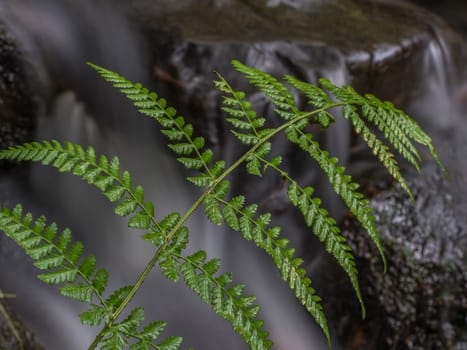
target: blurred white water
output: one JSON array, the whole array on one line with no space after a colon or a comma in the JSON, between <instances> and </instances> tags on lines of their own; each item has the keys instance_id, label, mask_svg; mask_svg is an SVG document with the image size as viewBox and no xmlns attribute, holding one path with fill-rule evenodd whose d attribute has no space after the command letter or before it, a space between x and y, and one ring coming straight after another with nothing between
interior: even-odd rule
<instances>
[{"instance_id":1,"label":"blurred white water","mask_svg":"<svg viewBox=\"0 0 467 350\"><path fill-rule=\"evenodd\" d=\"M467 71L466 66L454 61L451 51L443 37L443 33L436 32L435 40L430 43L424 55L422 70L424 79L423 89L416 100L407 108L409 112L426 130L433 139L433 143L449 173L449 182L453 195L457 198L454 202L462 214L467 212L467 207L465 203L467 192L467 164L464 159L467 151L467 121L466 110L467 104L465 98L461 97L465 90L465 86L467 79Z\"/></svg>"}]
</instances>

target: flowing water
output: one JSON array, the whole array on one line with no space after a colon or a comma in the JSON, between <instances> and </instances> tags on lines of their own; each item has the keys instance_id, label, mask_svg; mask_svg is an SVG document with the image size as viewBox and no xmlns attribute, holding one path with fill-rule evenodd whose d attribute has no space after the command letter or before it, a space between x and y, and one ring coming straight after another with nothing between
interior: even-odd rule
<instances>
[{"instance_id":1,"label":"flowing water","mask_svg":"<svg viewBox=\"0 0 467 350\"><path fill-rule=\"evenodd\" d=\"M158 218L174 210L186 211L198 194L185 184L181 170L168 154L153 122L137 115L125 99L102 82L83 62L90 61L120 72L128 78L150 84L146 72L146 54L137 31L122 14L122 9L101 1L44 0L39 1L0 2L2 15L22 43L43 84L46 103L39 121L36 138L65 140L93 146L100 152L110 155L119 155L123 167L129 169L136 183L142 183L147 197L154 200ZM57 173L53 170L39 166L15 168L13 176L1 176L0 181L2 204L10 206L17 202L23 203L26 209L36 214L44 214L63 228L67 225L73 230L75 238L83 242L88 252L96 254L99 263L110 271L110 289L132 282L151 257L152 249L126 227L126 221L114 217L111 207L97 191L72 176ZM243 241L230 237L232 232L217 232L200 217L194 216L189 224L192 229L190 249L205 249L211 257L217 256L225 260L225 269L239 276L237 280L252 285L249 290L258 295L266 322L279 349L326 349L323 336L312 326L312 322L269 264L269 260ZM48 349L81 349L92 340L95 330L80 325L77 315L81 306L59 296L55 288L46 286L36 280L34 271L21 253L3 238L0 242L0 290L17 295L13 304ZM181 285L174 285L157 275L148 280L133 304L145 306L148 320L161 319L168 321L168 333L184 336L186 345L201 349L243 349L242 341L230 331L230 326L215 315L188 290ZM427 89L434 88L439 100L433 101L443 114L450 105L445 105L445 72L440 68L446 65L446 50L434 41L427 51L427 68L430 72ZM346 164L349 139L348 127L342 124L327 136L331 150ZM347 78L345 67L341 66L319 72L339 84L345 83ZM447 128L453 121L437 118L436 127ZM338 202L331 202L331 208L337 212ZM296 222L286 222L288 228L298 226ZM280 286L271 290L266 286Z\"/></svg>"}]
</instances>

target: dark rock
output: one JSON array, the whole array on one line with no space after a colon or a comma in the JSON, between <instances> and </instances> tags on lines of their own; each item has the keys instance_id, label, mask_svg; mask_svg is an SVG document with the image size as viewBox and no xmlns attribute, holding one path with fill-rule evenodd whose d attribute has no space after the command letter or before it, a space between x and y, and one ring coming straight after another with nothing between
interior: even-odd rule
<instances>
[{"instance_id":1,"label":"dark rock","mask_svg":"<svg viewBox=\"0 0 467 350\"><path fill-rule=\"evenodd\" d=\"M467 2L463 1L455 0L445 0L441 1L435 0L410 0L413 2L428 9L434 13L441 17L453 27L457 31L467 38Z\"/></svg>"},{"instance_id":2,"label":"dark rock","mask_svg":"<svg viewBox=\"0 0 467 350\"><path fill-rule=\"evenodd\" d=\"M362 322L357 304L349 283L340 272L328 275L328 280L323 283L324 295L333 296L327 302L326 309L334 331L345 349L465 349L467 345L467 258L465 250L467 243L467 224L466 207L458 202L449 183L434 166L430 165L423 169L423 176L409 179L409 183L417 200L413 203L399 186L379 193L372 199L371 204L375 212L378 227L388 263L388 271L384 275L380 258L368 235L349 218L344 233L353 249L359 271L360 284L367 309L367 318Z\"/></svg>"},{"instance_id":3,"label":"dark rock","mask_svg":"<svg viewBox=\"0 0 467 350\"><path fill-rule=\"evenodd\" d=\"M0 292L0 349L17 350L41 350L44 348L39 344L38 344L34 336L17 316L13 312L6 301L7 299Z\"/></svg>"},{"instance_id":4,"label":"dark rock","mask_svg":"<svg viewBox=\"0 0 467 350\"><path fill-rule=\"evenodd\" d=\"M423 68L427 48L433 43L448 46L454 58L462 56L462 40L442 20L425 10L405 2L393 1L363 1L359 0L274 2L257 0L179 2L138 0L134 5L152 33L150 39L154 54L153 72L156 78L172 85L174 96L186 95L181 98L190 104L189 110L194 112L204 129L209 131L213 142L217 142L221 135L210 132L218 128L219 118L211 117L205 101L212 87L213 69L228 75L231 70L229 63L232 58L243 60L276 74L288 72L310 81L325 75L340 83L349 82L360 91L371 92L385 99L390 99L400 105L412 99L421 88L425 75ZM209 118L201 117L207 113Z\"/></svg>"},{"instance_id":5,"label":"dark rock","mask_svg":"<svg viewBox=\"0 0 467 350\"><path fill-rule=\"evenodd\" d=\"M23 54L17 42L8 30L4 23L0 22L0 149L30 140L35 126L38 105L33 81Z\"/></svg>"}]
</instances>

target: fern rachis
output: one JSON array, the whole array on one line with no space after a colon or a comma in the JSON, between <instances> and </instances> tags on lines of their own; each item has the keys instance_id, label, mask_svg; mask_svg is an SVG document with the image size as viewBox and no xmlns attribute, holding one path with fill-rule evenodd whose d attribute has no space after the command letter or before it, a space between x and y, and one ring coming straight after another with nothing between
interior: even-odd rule
<instances>
[{"instance_id":1,"label":"fern rachis","mask_svg":"<svg viewBox=\"0 0 467 350\"><path fill-rule=\"evenodd\" d=\"M205 190L184 214L172 213L160 219L156 218L153 203L145 200L143 187L133 185L129 172L121 170L118 158L97 157L92 146L85 150L79 145L54 141L34 142L0 151L0 159L40 162L45 165L51 165L62 172L70 172L98 188L110 202L115 204L115 215L128 217L128 226L143 231L142 238L154 246L155 253L134 284L117 289L107 299L103 295L108 279L104 269L95 272L96 262L93 256L81 260L82 246L79 242L71 245L71 234L68 229L56 238L56 225L46 226L44 218L34 221L29 213L23 216L19 206L14 210L3 209L0 214L0 229L19 244L35 261L36 266L47 271L39 277L48 283L65 285L60 288L63 295L90 304L90 309L80 315L83 323L103 327L89 348L119 349L127 347L134 349L179 349L181 337L169 337L158 343L153 343L166 325L162 321L152 322L141 329L144 317L142 308L132 309L122 321L121 316L151 271L158 266L166 278L175 282L181 280L218 314L229 321L252 349L269 349L272 344L261 320L257 319L259 308L254 304L255 296L243 295L243 285L234 283L230 273L218 274L220 259L208 259L203 251L185 255L190 233L184 222L203 204L207 219L217 225L225 224L264 251L270 256L280 275L322 329L330 344L329 328L319 298L289 241L281 236L281 227L270 227L271 213L256 213L258 206L240 194L231 194L229 175L244 164L249 174L260 176L266 171L273 171L287 183L287 194L291 204L302 213L305 223L324 245L327 252L333 255L349 277L365 315L354 258L335 221L321 205L320 199L313 197L314 190L311 186L303 187L281 167L281 156L270 157L274 137L283 132L289 141L298 145L321 167L335 190L367 231L377 246L387 268L369 202L357 191L358 187L338 164L305 129L310 124L332 127L333 118L329 113L330 109L343 105L343 115L363 137L374 154L411 196L410 191L388 146L378 139L366 123L372 123L404 158L417 168L420 158L412 140L428 147L435 159L439 161L429 138L413 120L389 103L384 103L370 95L362 96L349 87L337 87L322 79L321 83L338 101L332 101L323 89L286 75L285 80L308 98L313 110L308 112L300 111L289 88L271 75L234 61L233 66L244 75L271 100L283 122L277 128L267 128L267 117L258 117L244 92L237 91L219 74L214 86L224 94L222 110L228 115L227 120L233 127L232 132L240 142L248 146L248 150L230 165L221 160L214 161L214 154L205 144L204 138L195 135L194 128L159 96L109 70L90 64L103 77L124 93L142 113L156 120L162 127L161 131L168 139L168 146L175 154L178 161L193 173L187 180Z\"/></svg>"}]
</instances>

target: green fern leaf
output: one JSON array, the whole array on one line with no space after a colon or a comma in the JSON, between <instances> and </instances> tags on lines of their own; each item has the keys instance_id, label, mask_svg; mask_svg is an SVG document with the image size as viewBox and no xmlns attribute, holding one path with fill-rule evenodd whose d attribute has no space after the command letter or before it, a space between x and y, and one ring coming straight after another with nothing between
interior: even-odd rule
<instances>
[{"instance_id":1,"label":"green fern leaf","mask_svg":"<svg viewBox=\"0 0 467 350\"><path fill-rule=\"evenodd\" d=\"M204 301L211 306L216 313L232 323L233 329L242 336L252 349L270 349L272 343L268 338L268 333L262 329L263 323L255 318L258 312L258 307L253 305L254 297L250 296L244 296L242 293L244 286L240 284L229 286L232 281L232 277L230 273L223 274L216 277L214 275L220 267L220 262L217 258L206 262L206 253L203 251L199 251L187 257L178 256L178 258L183 263L179 266L186 284Z\"/></svg>"},{"instance_id":2,"label":"green fern leaf","mask_svg":"<svg viewBox=\"0 0 467 350\"><path fill-rule=\"evenodd\" d=\"M77 271L75 268L71 267L66 267L68 268L64 268L51 272L43 273L38 275L38 278L42 281L48 284L59 284L67 282L72 282L76 279L77 275Z\"/></svg>"},{"instance_id":3,"label":"green fern leaf","mask_svg":"<svg viewBox=\"0 0 467 350\"><path fill-rule=\"evenodd\" d=\"M138 185L133 188L131 176L127 171L120 172L118 158L114 158L110 163L105 156L97 157L93 148L89 147L84 151L81 146L68 143L64 146L55 140L51 142L45 141L41 143L35 142L11 148L7 150L0 151L0 159L18 160L33 159L44 164L51 164L56 167L60 167L62 163L61 159L73 159L74 168L69 170L100 189L109 201L116 203L114 211L118 216L126 216L132 214L139 208L141 210L133 216L129 221L129 226L134 228L145 229L151 228L155 231L163 232L154 218L154 212L152 204L148 202L144 203L144 191L142 187ZM63 244L68 244L66 239L71 240L64 231L65 236L60 239L58 245L63 239ZM53 161L57 159L61 160L57 163ZM40 153L40 157L36 156Z\"/></svg>"},{"instance_id":4,"label":"green fern leaf","mask_svg":"<svg viewBox=\"0 0 467 350\"><path fill-rule=\"evenodd\" d=\"M133 186L130 174L120 170L119 159L96 155L94 149L56 141L34 142L0 151L0 159L39 162L76 175L98 188L115 207L115 214L129 217L128 226L143 231L142 237L156 246L156 252L135 285L120 288L104 299L103 294L107 286L108 274L102 269L96 272L96 260L94 256L83 257L83 244L72 242L71 232L67 229L58 235L56 225L46 225L44 217L34 221L31 214L23 214L20 206L11 211L0 209L0 228L18 243L43 271L38 277L49 284L61 284L61 294L91 304L91 308L80 315L83 323L93 325L106 324L91 346L102 345L102 349L179 349L181 337L169 337L158 344L154 343L166 324L162 322L151 323L140 331L145 316L142 308L134 308L122 322L117 320L152 268L158 264L166 278L175 282L182 277L186 284L218 314L227 319L252 349L269 349L272 344L263 328L263 321L256 319L260 308L254 304L256 297L243 294L244 284L233 284L231 273L216 275L221 267L218 259L207 260L203 250L188 256L181 255L188 244L188 230L183 224L199 205L204 204L206 216L216 224L225 223L270 255L281 276L322 329L329 342L330 338L326 320L320 301L302 267L303 260L296 257L288 239L281 238L279 227L270 227L271 213L256 214L257 204L245 206L245 198L241 195L226 201L231 184L225 179L244 162L249 173L260 176L270 167L289 183L287 194L292 204L300 210L307 224L348 274L364 312L354 259L335 222L321 206L320 199L312 198L313 188L301 188L287 173L280 169L281 156L270 159L272 137L283 130L291 142L296 143L320 165L336 191L374 240L386 266L371 210L353 182L335 158L330 157L306 131L309 125L317 124L326 129L334 120L328 109L343 105L344 115L395 179L410 193L391 152L366 125L364 119L374 124L401 155L418 169L420 157L411 141L426 145L440 164L430 139L415 122L388 102L382 102L372 95L361 96L348 86L340 88L323 79L320 83L340 101L334 103L322 89L288 76L284 79L306 95L314 109L310 112L302 112L297 108L294 96L287 87L269 74L233 61L234 68L241 72L272 101L284 123L277 128L266 128L266 118L258 117L244 92L234 90L220 74L214 86L223 93L223 110L228 116L227 120L236 129L231 131L242 143L252 147L226 169L225 161L213 161L213 152L205 147L205 138L194 136L194 128L172 107L168 107L166 100L113 72L91 64L103 77L124 93L141 112L159 122L172 150L183 167L199 172L187 180L206 189L184 216L173 212L158 222L154 215L154 205L144 200L144 189L140 186Z\"/></svg>"},{"instance_id":5,"label":"green fern leaf","mask_svg":"<svg viewBox=\"0 0 467 350\"><path fill-rule=\"evenodd\" d=\"M126 216L134 212L136 209L138 205L137 201L136 201L132 198L126 198L115 207L114 211L116 215L121 216Z\"/></svg>"},{"instance_id":6,"label":"green fern leaf","mask_svg":"<svg viewBox=\"0 0 467 350\"><path fill-rule=\"evenodd\" d=\"M166 323L161 321L156 321L158 322L153 322L145 326L143 331L139 334L141 338L142 338L148 341L151 341L155 339L162 333L166 326Z\"/></svg>"},{"instance_id":7,"label":"green fern leaf","mask_svg":"<svg viewBox=\"0 0 467 350\"><path fill-rule=\"evenodd\" d=\"M116 186L114 187L113 187L109 190L104 193L104 194L106 197L110 202L114 202L118 201L122 199L126 191L126 188L122 186ZM122 215L117 213L117 215L124 216L126 215Z\"/></svg>"},{"instance_id":8,"label":"green fern leaf","mask_svg":"<svg viewBox=\"0 0 467 350\"><path fill-rule=\"evenodd\" d=\"M171 242L168 244L167 248L171 253L176 254L181 254L182 251L186 248L188 244L188 240L189 232L188 228L184 226L183 226L179 228L175 231L175 232L171 230L171 232L174 232Z\"/></svg>"},{"instance_id":9,"label":"green fern leaf","mask_svg":"<svg viewBox=\"0 0 467 350\"><path fill-rule=\"evenodd\" d=\"M81 323L85 325L93 326L97 326L99 325L107 319L111 317L110 316L109 312L105 307L96 305L92 305L91 309L88 310L83 312L79 315Z\"/></svg>"},{"instance_id":10,"label":"green fern leaf","mask_svg":"<svg viewBox=\"0 0 467 350\"><path fill-rule=\"evenodd\" d=\"M144 320L144 309L141 307L135 307L130 313L127 318L120 323L116 324L116 326L120 332L125 333L134 333Z\"/></svg>"},{"instance_id":11,"label":"green fern leaf","mask_svg":"<svg viewBox=\"0 0 467 350\"><path fill-rule=\"evenodd\" d=\"M101 349L104 350L123 350L126 345L127 347L128 343L127 339L120 331L119 333L118 329L114 329L114 327L111 327L111 328L105 331L104 332L104 337L102 341L102 344Z\"/></svg>"},{"instance_id":12,"label":"green fern leaf","mask_svg":"<svg viewBox=\"0 0 467 350\"><path fill-rule=\"evenodd\" d=\"M100 305L96 305L88 312L81 316L82 322L86 324L97 324L103 319L107 305L103 302L102 295L107 285L107 273L104 269L94 273L96 266L96 258L91 255L82 259L83 245L79 242L72 244L71 231L67 229L57 236L57 226L53 224L47 226L44 216L35 221L30 213L23 214L22 208L18 204L12 212L6 208L2 208L0 212L0 229L9 237L25 249L26 253L35 261L35 266L46 271L38 275L39 279L48 284L64 284L60 289L62 295L82 302L91 303L95 296L99 301Z\"/></svg>"},{"instance_id":13,"label":"green fern leaf","mask_svg":"<svg viewBox=\"0 0 467 350\"><path fill-rule=\"evenodd\" d=\"M326 79L321 79L320 83L330 91L339 99L345 103L361 105L361 109L364 116L376 126L385 136L391 143L398 152L416 168L419 169L418 161L421 159L419 153L413 145L408 136L400 126L400 120L394 117L392 110L388 107L393 105L385 104L370 94L365 95L365 97L361 96L350 86L345 86L340 88L332 84Z\"/></svg>"},{"instance_id":14,"label":"green fern leaf","mask_svg":"<svg viewBox=\"0 0 467 350\"><path fill-rule=\"evenodd\" d=\"M364 122L356 112L355 107L347 105L343 109L343 116L351 121L357 134L361 134L363 138L374 154L378 158L395 180L401 184L401 185L411 198L413 198L413 194L408 186L406 181L401 174L393 155L389 150L370 130L365 124ZM419 169L417 162L415 160L414 166Z\"/></svg>"},{"instance_id":15,"label":"green fern leaf","mask_svg":"<svg viewBox=\"0 0 467 350\"><path fill-rule=\"evenodd\" d=\"M368 232L375 243L383 260L384 270L386 270L386 262L376 228L374 225L374 217L370 214L371 210L361 194L355 191L357 185L352 183L349 177L343 174L344 168L336 166L337 159L329 157L326 151L321 150L318 143L312 140L312 134L305 134L302 130L306 125L306 119L300 119L302 113L296 108L293 96L284 85L268 74L235 61L232 63L235 68L246 75L250 82L264 93L278 108L276 112L283 111L289 114L277 113L287 121L297 119L299 120L286 129L286 137L293 143L297 144L314 158L326 174L336 193L340 195L349 208ZM294 81L290 83L297 85ZM328 84L323 79L324 84Z\"/></svg>"},{"instance_id":16,"label":"green fern leaf","mask_svg":"<svg viewBox=\"0 0 467 350\"><path fill-rule=\"evenodd\" d=\"M157 345L157 349L164 350L178 350L182 342L182 338L181 337L171 336L169 337Z\"/></svg>"},{"instance_id":17,"label":"green fern leaf","mask_svg":"<svg viewBox=\"0 0 467 350\"><path fill-rule=\"evenodd\" d=\"M91 276L94 272L96 268L96 263L97 263L96 259L94 255L89 255L84 259L79 267L79 269L83 275L87 278L90 278Z\"/></svg>"},{"instance_id":18,"label":"green fern leaf","mask_svg":"<svg viewBox=\"0 0 467 350\"><path fill-rule=\"evenodd\" d=\"M92 300L95 289L91 286L85 284L71 285L73 284L68 284L60 288L60 291L62 295L79 301L82 302L90 303Z\"/></svg>"},{"instance_id":19,"label":"green fern leaf","mask_svg":"<svg viewBox=\"0 0 467 350\"><path fill-rule=\"evenodd\" d=\"M177 141L168 145L176 154L186 156L182 158L191 158L201 162L201 166L210 177L213 178L209 168L210 156L207 161L205 151L212 152L209 150L204 150L205 142L204 138L200 137L192 138L193 128L191 124L185 122L184 118L177 115L176 110L172 107L167 107L167 103L165 99L159 97L154 92L150 92L137 83L133 83L118 74L93 64L87 63L95 70L106 80L110 82L131 100L140 112L156 120L163 128L162 132L172 141ZM181 161L189 165L193 166L194 162Z\"/></svg>"},{"instance_id":20,"label":"green fern leaf","mask_svg":"<svg viewBox=\"0 0 467 350\"><path fill-rule=\"evenodd\" d=\"M108 273L105 269L101 269L96 272L96 273L92 281L92 285L96 290L99 295L102 295L107 285L108 281Z\"/></svg>"},{"instance_id":21,"label":"green fern leaf","mask_svg":"<svg viewBox=\"0 0 467 350\"><path fill-rule=\"evenodd\" d=\"M203 160L191 158L177 158L178 161L183 164L186 168L191 169L198 170L202 168L203 164Z\"/></svg>"},{"instance_id":22,"label":"green fern leaf","mask_svg":"<svg viewBox=\"0 0 467 350\"><path fill-rule=\"evenodd\" d=\"M294 97L286 87L269 74L254 68L245 65L238 61L232 61L232 66L238 71L244 74L250 82L253 85L262 91L265 95L269 97L278 108L276 112L281 115L284 119L289 120L295 116L295 101Z\"/></svg>"},{"instance_id":23,"label":"green fern leaf","mask_svg":"<svg viewBox=\"0 0 467 350\"><path fill-rule=\"evenodd\" d=\"M110 309L111 308L113 312L124 300L128 295L130 292L132 288L132 286L125 286L116 290L106 299L106 303Z\"/></svg>"},{"instance_id":24,"label":"green fern leaf","mask_svg":"<svg viewBox=\"0 0 467 350\"><path fill-rule=\"evenodd\" d=\"M249 174L259 176L261 177L262 175L261 169L261 165L259 161L255 155L252 155L247 161L246 165L246 169Z\"/></svg>"},{"instance_id":25,"label":"green fern leaf","mask_svg":"<svg viewBox=\"0 0 467 350\"><path fill-rule=\"evenodd\" d=\"M166 278L171 281L176 282L178 281L180 277L179 275L177 262L175 260L172 256L168 254L164 254L159 263L161 270Z\"/></svg>"},{"instance_id":26,"label":"green fern leaf","mask_svg":"<svg viewBox=\"0 0 467 350\"><path fill-rule=\"evenodd\" d=\"M130 228L143 229L149 229L151 224L152 217L150 216L145 212L141 211L135 215L128 221L128 225Z\"/></svg>"},{"instance_id":27,"label":"green fern leaf","mask_svg":"<svg viewBox=\"0 0 467 350\"><path fill-rule=\"evenodd\" d=\"M254 215L258 206L253 204L241 209L244 200L243 196L233 202L226 202L223 198L215 198L218 202L226 207L230 207L237 217L240 231L244 238L248 240L252 240L256 245L270 255L274 263L279 269L282 279L288 283L290 288L294 291L295 295L315 319L318 324L322 329L330 343L330 336L325 315L313 288L311 288L311 281L305 277L305 270L300 267L301 259L294 259L295 250L287 248L289 241L278 239L280 232L280 228L276 227L269 229L267 227L271 219L271 214L267 213L261 215L254 219ZM236 289L231 290L236 294ZM256 313L253 309L251 312Z\"/></svg>"},{"instance_id":28,"label":"green fern leaf","mask_svg":"<svg viewBox=\"0 0 467 350\"><path fill-rule=\"evenodd\" d=\"M362 317L365 318L366 312L358 281L358 274L354 258L351 252L351 248L345 243L345 238L340 234L340 230L337 226L335 220L328 216L327 210L320 208L320 200L311 198L313 191L311 187L303 189L294 181L291 181L287 193L292 204L300 210L304 217L308 227L312 228L313 232L325 246L326 251L335 257L339 264L350 278L351 282L361 306Z\"/></svg>"},{"instance_id":29,"label":"green fern leaf","mask_svg":"<svg viewBox=\"0 0 467 350\"><path fill-rule=\"evenodd\" d=\"M209 185L212 180L212 177L209 175L204 173L200 173L202 174L195 176L187 177L187 180L195 185L195 186L200 187L204 187Z\"/></svg>"},{"instance_id":30,"label":"green fern leaf","mask_svg":"<svg viewBox=\"0 0 467 350\"><path fill-rule=\"evenodd\" d=\"M222 223L222 213L219 206L212 195L207 195L204 200L205 216L206 214L207 219L216 225L221 225Z\"/></svg>"},{"instance_id":31,"label":"green fern leaf","mask_svg":"<svg viewBox=\"0 0 467 350\"><path fill-rule=\"evenodd\" d=\"M321 108L330 105L332 102L324 91L318 87L308 83L301 81L290 75L286 75L284 78L288 83L298 90L303 92L308 99L308 103L316 107Z\"/></svg>"},{"instance_id":32,"label":"green fern leaf","mask_svg":"<svg viewBox=\"0 0 467 350\"><path fill-rule=\"evenodd\" d=\"M384 271L386 271L387 264L377 230L374 223L375 218L372 214L372 209L368 206L368 202L361 193L357 192L358 185L352 182L350 176L344 175L344 168L337 165L338 161L337 158L330 158L328 152L322 150L317 142L313 140L312 135L303 133L301 130L295 130L299 137L298 141L293 138L289 138L290 141L296 143L314 159L315 159L326 174L334 190L344 201L352 213L358 220L369 234L377 247L383 261Z\"/></svg>"}]
</instances>

